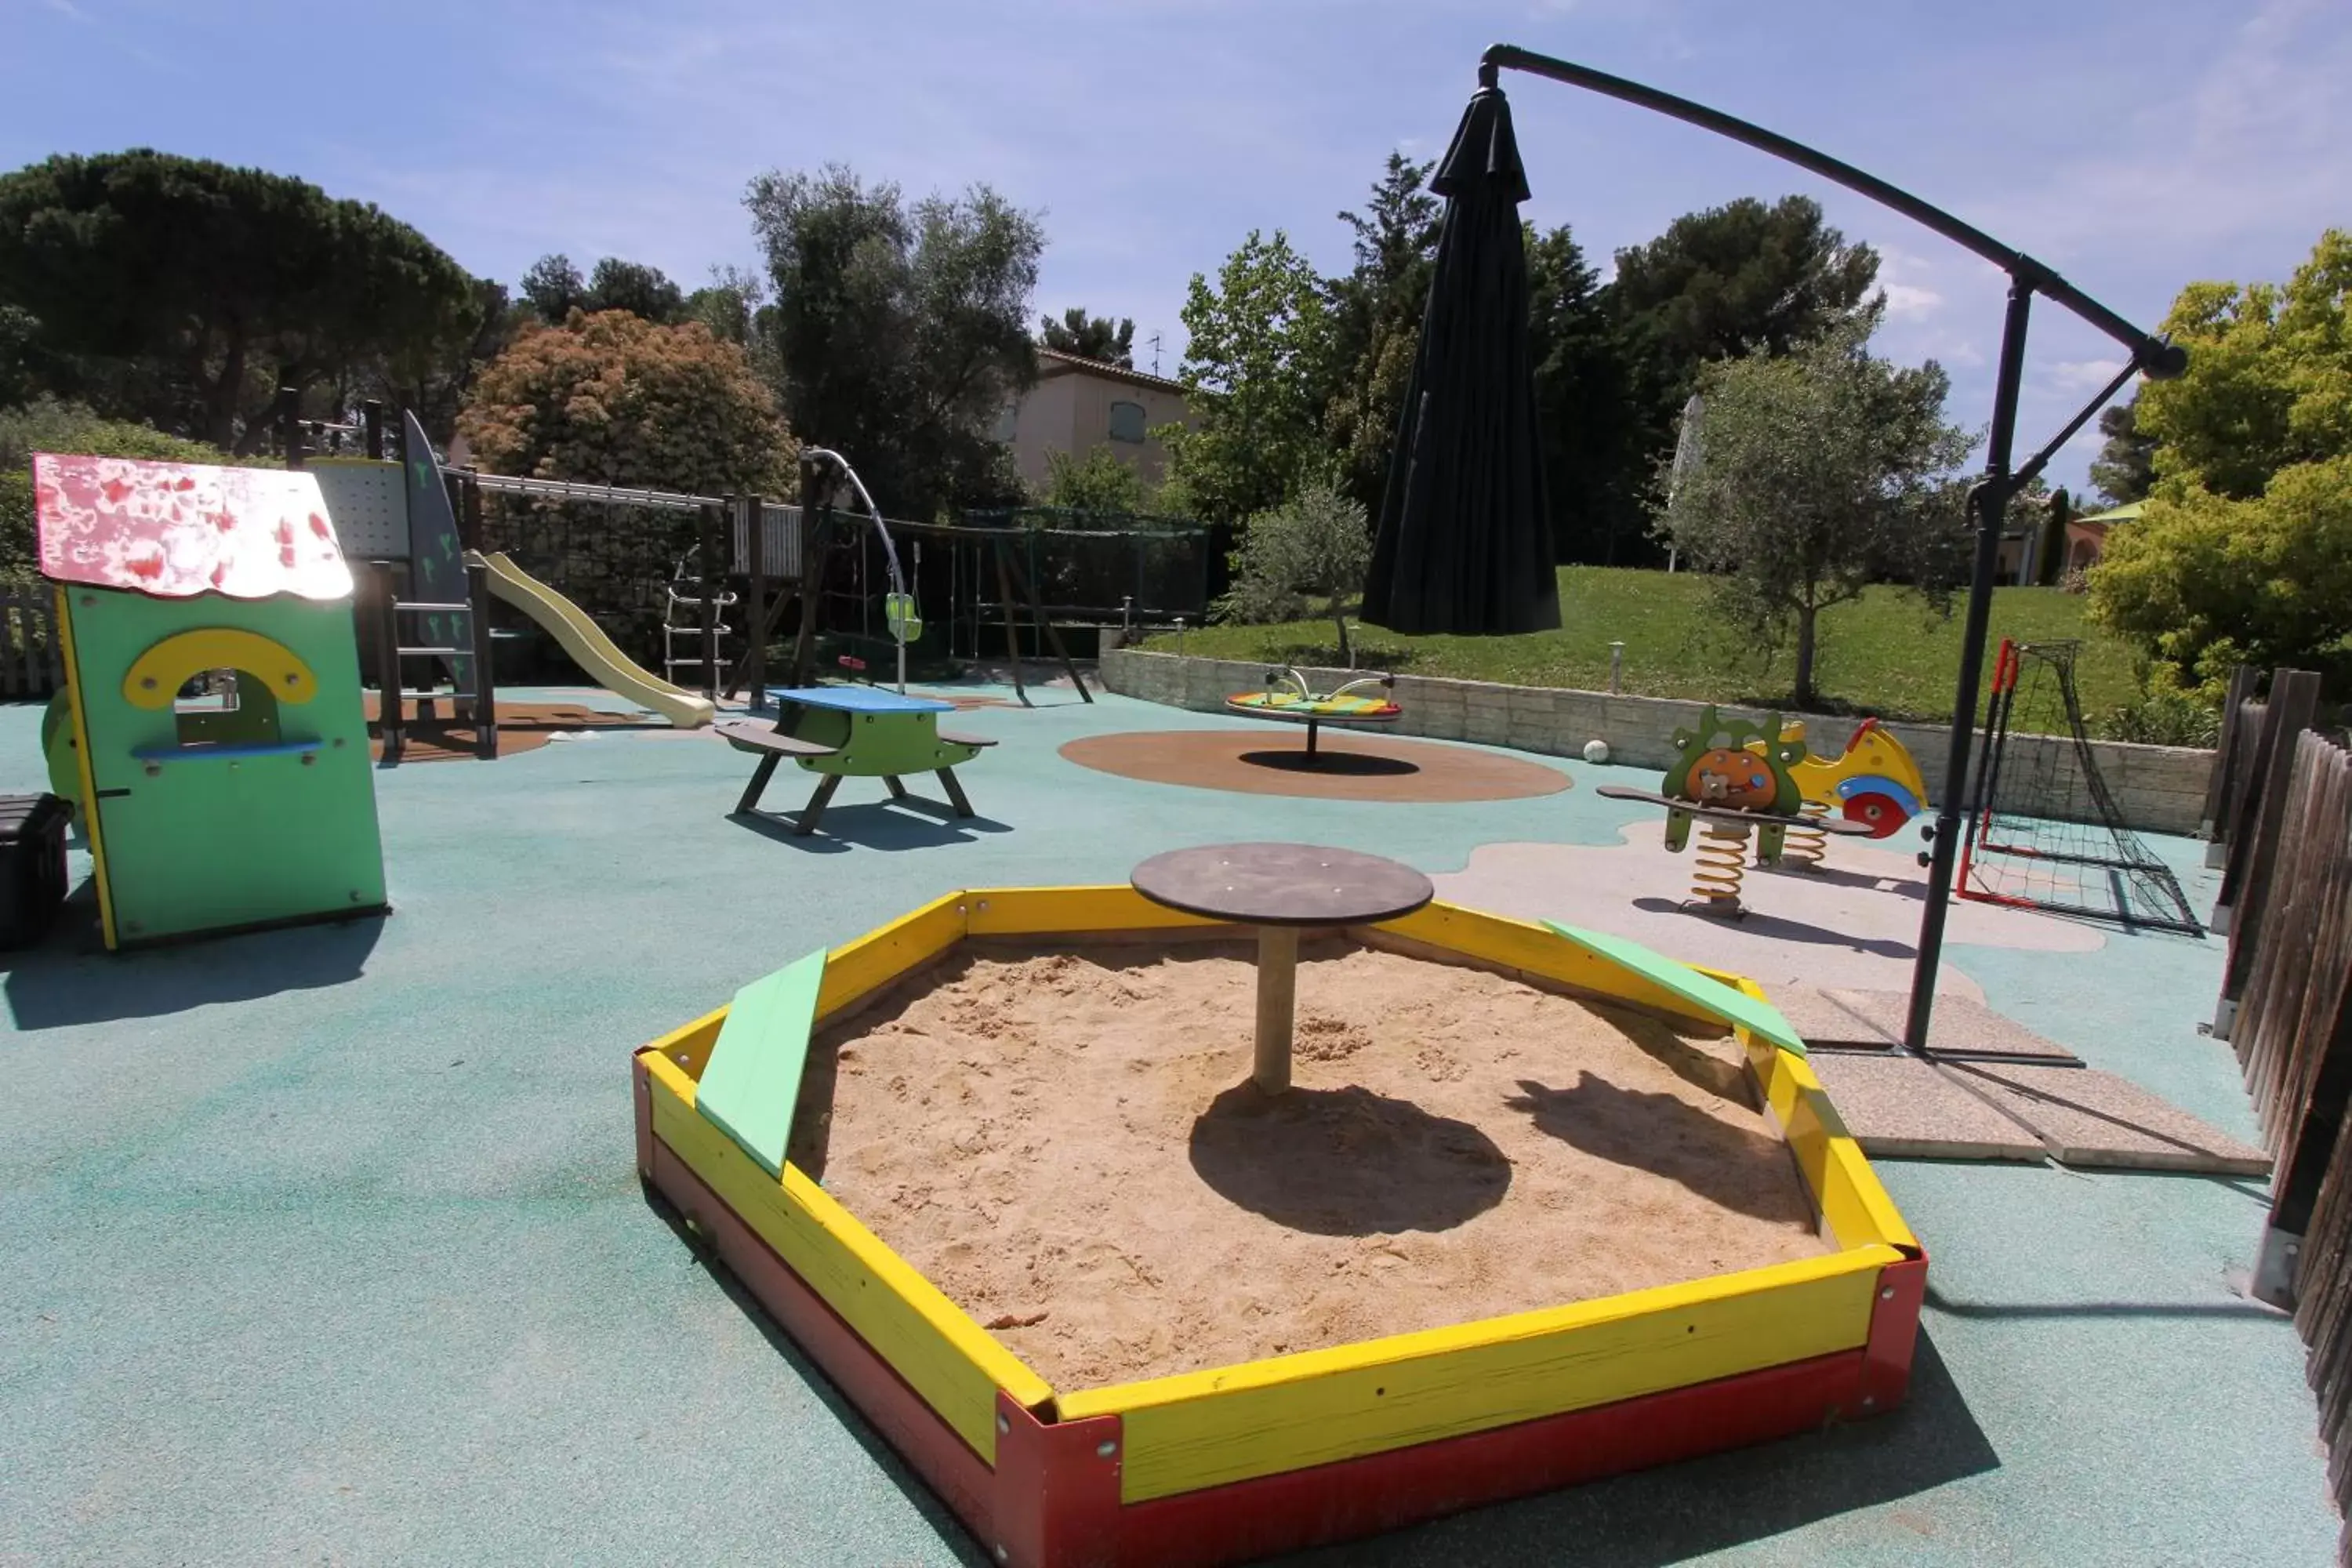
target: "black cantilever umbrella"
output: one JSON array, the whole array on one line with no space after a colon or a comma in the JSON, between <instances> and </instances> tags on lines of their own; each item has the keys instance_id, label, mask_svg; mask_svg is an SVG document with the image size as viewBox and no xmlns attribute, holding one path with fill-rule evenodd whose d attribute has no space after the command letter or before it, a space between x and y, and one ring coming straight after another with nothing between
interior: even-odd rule
<instances>
[{"instance_id":1,"label":"black cantilever umbrella","mask_svg":"<svg viewBox=\"0 0 2352 1568\"><path fill-rule=\"evenodd\" d=\"M1529 195L1504 93L1484 86L1473 98L1431 186L1447 204L1414 366L1400 418L1362 607L1364 621L1402 633L1507 634L1557 628L1560 621L1532 379L1528 275L1519 205Z\"/></svg>"}]
</instances>

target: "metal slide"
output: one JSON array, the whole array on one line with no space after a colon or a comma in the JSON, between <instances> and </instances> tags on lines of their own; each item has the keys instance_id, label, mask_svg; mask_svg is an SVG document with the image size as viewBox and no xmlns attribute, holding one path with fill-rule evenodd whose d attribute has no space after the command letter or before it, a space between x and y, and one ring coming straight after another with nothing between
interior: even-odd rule
<instances>
[{"instance_id":1,"label":"metal slide","mask_svg":"<svg viewBox=\"0 0 2352 1568\"><path fill-rule=\"evenodd\" d=\"M492 595L521 611L553 637L570 658L600 686L663 717L676 727L693 729L711 724L715 710L713 702L660 679L631 661L576 605L516 566L503 552L483 556Z\"/></svg>"}]
</instances>

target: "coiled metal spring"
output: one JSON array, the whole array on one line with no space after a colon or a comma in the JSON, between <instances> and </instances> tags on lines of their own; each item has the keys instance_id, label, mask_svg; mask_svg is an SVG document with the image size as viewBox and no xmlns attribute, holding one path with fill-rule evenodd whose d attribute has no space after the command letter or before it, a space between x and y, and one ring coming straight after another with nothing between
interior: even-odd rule
<instances>
[{"instance_id":1,"label":"coiled metal spring","mask_svg":"<svg viewBox=\"0 0 2352 1568\"><path fill-rule=\"evenodd\" d=\"M1801 805L1802 826L1792 825L1786 830L1780 858L1782 862L1807 870L1818 868L1826 859L1828 833L1817 824L1828 818L1829 807L1822 803L1808 800Z\"/></svg>"},{"instance_id":2,"label":"coiled metal spring","mask_svg":"<svg viewBox=\"0 0 2352 1568\"><path fill-rule=\"evenodd\" d=\"M1691 894L1705 903L1707 913L1736 915L1745 912L1739 900L1749 835L1747 826L1707 821L1702 825L1693 853L1696 863Z\"/></svg>"}]
</instances>

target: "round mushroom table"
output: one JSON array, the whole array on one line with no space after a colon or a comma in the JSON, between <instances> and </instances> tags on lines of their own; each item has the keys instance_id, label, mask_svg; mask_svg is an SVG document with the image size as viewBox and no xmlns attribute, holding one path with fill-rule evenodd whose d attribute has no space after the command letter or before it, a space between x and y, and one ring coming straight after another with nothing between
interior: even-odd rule
<instances>
[{"instance_id":1,"label":"round mushroom table","mask_svg":"<svg viewBox=\"0 0 2352 1568\"><path fill-rule=\"evenodd\" d=\"M1254 1079L1265 1093L1281 1093L1290 1087L1297 960L1300 930L1377 923L1413 912L1432 901L1435 890L1426 877L1411 868L1382 858L1343 849L1288 843L1240 843L1179 850L1153 857L1135 868L1129 879L1136 891L1157 904L1209 919L1257 927L1258 950Z\"/></svg>"}]
</instances>

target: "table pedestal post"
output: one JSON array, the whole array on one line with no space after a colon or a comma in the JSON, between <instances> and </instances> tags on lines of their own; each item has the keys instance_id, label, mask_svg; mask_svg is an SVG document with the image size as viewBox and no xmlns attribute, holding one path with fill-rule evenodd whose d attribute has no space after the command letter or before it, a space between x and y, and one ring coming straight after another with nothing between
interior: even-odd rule
<instances>
[{"instance_id":1,"label":"table pedestal post","mask_svg":"<svg viewBox=\"0 0 2352 1568\"><path fill-rule=\"evenodd\" d=\"M1261 1091L1269 1094L1284 1093L1291 1087L1291 1060L1299 932L1296 927L1263 926L1258 930L1258 943L1254 1079Z\"/></svg>"}]
</instances>

